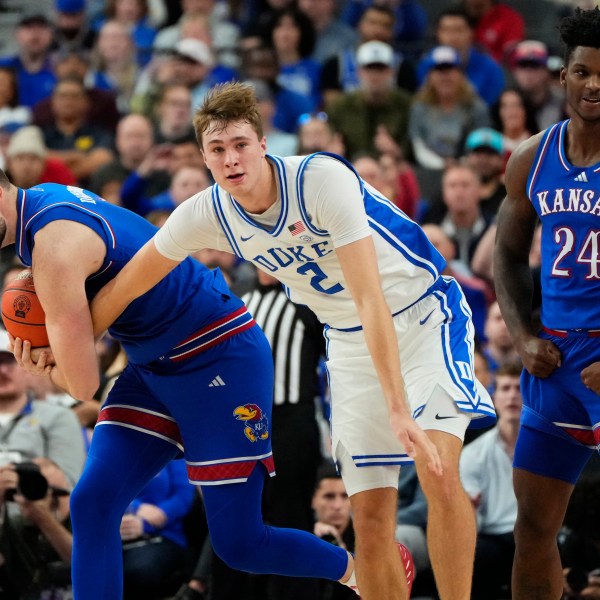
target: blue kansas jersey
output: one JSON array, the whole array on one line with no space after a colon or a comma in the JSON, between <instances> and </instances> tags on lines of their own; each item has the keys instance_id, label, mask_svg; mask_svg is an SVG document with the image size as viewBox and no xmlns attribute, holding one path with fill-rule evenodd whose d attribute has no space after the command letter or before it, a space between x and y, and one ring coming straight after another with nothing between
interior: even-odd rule
<instances>
[{"instance_id":1,"label":"blue kansas jersey","mask_svg":"<svg viewBox=\"0 0 600 600\"><path fill-rule=\"evenodd\" d=\"M212 271L189 257L152 289L132 303L109 329L112 336L122 342L131 362L141 364L150 362L178 347L185 353L185 344L194 333L202 333L202 328L217 323L222 319L231 328L233 319L248 320L241 300L231 294L219 270ZM91 192L76 187L53 184L45 184L26 190L19 189L17 203L18 217L16 239L16 248L19 258L30 267L35 233L51 221L68 220L82 223L97 233L105 243L106 255L101 268L86 281L87 296L91 300L105 284L113 278L133 256L156 233L156 228L143 218L123 208L110 204Z\"/></svg>"},{"instance_id":2,"label":"blue kansas jersey","mask_svg":"<svg viewBox=\"0 0 600 600\"><path fill-rule=\"evenodd\" d=\"M543 301L541 319L545 327L558 330L573 329L600 329L600 245L600 164L588 167L576 167L568 161L565 151L565 138L568 120L556 124L546 131L539 146L527 183L527 193L542 223L542 279Z\"/></svg>"}]
</instances>

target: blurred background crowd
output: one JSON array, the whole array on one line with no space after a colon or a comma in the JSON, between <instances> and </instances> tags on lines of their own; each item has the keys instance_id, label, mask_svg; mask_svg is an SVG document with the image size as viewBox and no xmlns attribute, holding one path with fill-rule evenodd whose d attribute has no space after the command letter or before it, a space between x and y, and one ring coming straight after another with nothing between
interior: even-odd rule
<instances>
[{"instance_id":1,"label":"blurred background crowd","mask_svg":"<svg viewBox=\"0 0 600 600\"><path fill-rule=\"evenodd\" d=\"M495 299L492 264L496 212L505 194L504 166L519 142L570 115L558 78L562 62L555 24L576 7L593 8L596 2L565 0L0 0L0 163L14 184L25 189L47 181L84 187L161 225L176 206L212 183L193 134L192 115L212 85L236 79L253 83L262 113L268 152L278 155L335 152L349 159L359 174L418 223L448 262L446 272L460 281L475 319L477 375L492 393L500 420L491 430L467 435L460 475L477 511L479 528L473 599L509 599L516 503L511 482L511 464L521 409L518 360ZM97 344L103 383L94 406L82 404L19 369L0 331L0 599L69 599L70 542L68 497L81 472L100 403L125 363L119 345L108 337ZM353 550L350 504L329 452L328 401L321 325L307 308L291 305L276 282L233 256L206 250L195 257L211 267L220 267L268 335L276 367L273 443L278 477L268 483L263 504L267 522L303 528ZM356 597L344 587L325 582L253 576L229 570L211 551L203 518L201 494L188 484L183 462L178 460L158 475L129 508L121 526L127 598L322 600ZM600 598L600 531L596 531L600 472L594 459L575 491L560 540L565 572L565 598ZM412 467L402 467L397 537L412 550L418 568L413 597L437 598L426 549L427 507ZM0 257L4 283L23 268L8 248ZM535 280L540 265L539 237L531 250L530 263Z\"/></svg>"}]
</instances>

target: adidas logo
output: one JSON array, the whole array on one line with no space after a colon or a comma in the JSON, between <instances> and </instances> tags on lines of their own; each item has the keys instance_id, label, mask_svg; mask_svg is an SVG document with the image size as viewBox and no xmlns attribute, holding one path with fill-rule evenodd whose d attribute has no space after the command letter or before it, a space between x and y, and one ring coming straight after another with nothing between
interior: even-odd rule
<instances>
[{"instance_id":1,"label":"adidas logo","mask_svg":"<svg viewBox=\"0 0 600 600\"><path fill-rule=\"evenodd\" d=\"M574 181L581 182L588 182L588 180L585 172L583 172L574 178Z\"/></svg>"},{"instance_id":2,"label":"adidas logo","mask_svg":"<svg viewBox=\"0 0 600 600\"><path fill-rule=\"evenodd\" d=\"M209 385L208 387L218 387L227 385L225 383L220 376L217 375L212 381Z\"/></svg>"}]
</instances>

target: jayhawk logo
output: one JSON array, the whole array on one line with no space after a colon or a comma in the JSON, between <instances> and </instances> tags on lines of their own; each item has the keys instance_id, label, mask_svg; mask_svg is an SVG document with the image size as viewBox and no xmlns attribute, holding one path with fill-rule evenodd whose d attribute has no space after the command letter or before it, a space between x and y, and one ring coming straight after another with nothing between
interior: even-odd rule
<instances>
[{"instance_id":1,"label":"jayhawk logo","mask_svg":"<svg viewBox=\"0 0 600 600\"><path fill-rule=\"evenodd\" d=\"M255 442L260 439L265 440L269 438L268 425L268 419L263 414L259 406L252 404L248 404L238 407L233 411L233 415L239 420L244 421L246 425L244 432L246 436L251 442Z\"/></svg>"}]
</instances>

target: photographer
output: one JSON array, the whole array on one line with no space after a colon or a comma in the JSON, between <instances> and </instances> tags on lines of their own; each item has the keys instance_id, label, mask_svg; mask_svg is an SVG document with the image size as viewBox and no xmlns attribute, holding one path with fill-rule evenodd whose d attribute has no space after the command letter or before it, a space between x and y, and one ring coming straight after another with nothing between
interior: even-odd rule
<instances>
[{"instance_id":1,"label":"photographer","mask_svg":"<svg viewBox=\"0 0 600 600\"><path fill-rule=\"evenodd\" d=\"M72 411L66 408L30 398L27 392L31 376L18 365L9 347L8 333L0 329L0 513L3 518L0 533L0 554L3 560L0 572L0 598L39 598L39 592L33 596L27 591L31 586L40 584L49 566L43 554L39 552L41 539L46 541L61 558L68 558L70 551L66 549L66 533L56 526L64 521L60 507L66 505L66 499L60 498L54 488L65 490L71 489L80 476L85 460L84 442L79 421ZM54 510L54 520L49 519Z\"/></svg>"},{"instance_id":2,"label":"photographer","mask_svg":"<svg viewBox=\"0 0 600 600\"><path fill-rule=\"evenodd\" d=\"M45 458L38 458L33 461L1 467L0 474L3 484L0 490L4 495L3 520L0 538L0 556L2 563L0 570L1 599L37 600L46 594L54 600L70 598L70 567L72 544L69 519L69 495L67 478L56 464Z\"/></svg>"}]
</instances>

